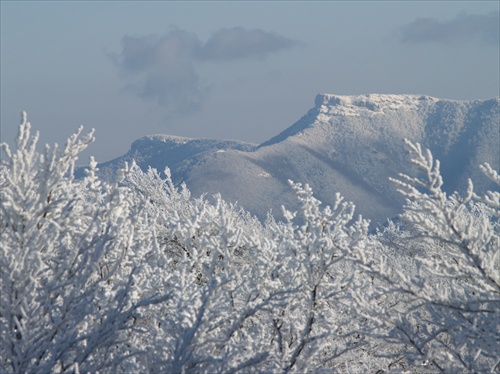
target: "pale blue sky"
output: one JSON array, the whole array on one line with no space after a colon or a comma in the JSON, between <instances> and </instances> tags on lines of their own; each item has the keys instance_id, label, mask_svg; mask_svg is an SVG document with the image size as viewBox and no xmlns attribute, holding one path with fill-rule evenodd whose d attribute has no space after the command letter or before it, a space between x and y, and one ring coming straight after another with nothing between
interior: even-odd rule
<instances>
[{"instance_id":1,"label":"pale blue sky","mask_svg":"<svg viewBox=\"0 0 500 374\"><path fill-rule=\"evenodd\" d=\"M133 140L149 134L166 133L180 136L237 139L257 143L263 142L293 124L313 106L315 94L413 93L460 100L486 99L499 96L499 1L415 1L227 2L198 2L44 1L26 2L1 0L1 139L9 143L15 138L20 110L26 110L34 128L40 130L42 142L63 142L82 123L86 129L96 128L96 141L83 156L95 155L98 161L105 161L125 153Z\"/></svg>"}]
</instances>

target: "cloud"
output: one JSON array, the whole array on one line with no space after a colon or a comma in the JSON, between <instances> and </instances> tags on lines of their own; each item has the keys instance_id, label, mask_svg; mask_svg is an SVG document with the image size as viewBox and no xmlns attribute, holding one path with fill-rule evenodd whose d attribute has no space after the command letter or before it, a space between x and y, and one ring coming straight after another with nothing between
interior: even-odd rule
<instances>
[{"instance_id":1,"label":"cloud","mask_svg":"<svg viewBox=\"0 0 500 374\"><path fill-rule=\"evenodd\" d=\"M211 60L232 60L257 57L258 58L263 58L278 51L296 46L297 42L285 37L258 29L246 30L240 27L234 27L232 28L224 28L217 31L212 36L200 50L197 57L202 59Z\"/></svg>"},{"instance_id":2,"label":"cloud","mask_svg":"<svg viewBox=\"0 0 500 374\"><path fill-rule=\"evenodd\" d=\"M207 89L201 83L193 64L192 57L195 50L199 49L199 42L196 37L181 30L175 29L162 38L151 36L139 37L125 36L122 41L122 50L120 54L115 60L130 81L127 87L140 97L155 102L166 110L171 116L182 115L199 109Z\"/></svg>"},{"instance_id":3,"label":"cloud","mask_svg":"<svg viewBox=\"0 0 500 374\"><path fill-rule=\"evenodd\" d=\"M484 15L463 13L453 19L448 21L440 21L430 18L420 18L400 28L401 36L401 41L405 43L418 43L435 42L445 44L452 44L467 41L476 40L489 45L498 46L499 44L500 22L498 13L492 12Z\"/></svg>"},{"instance_id":4,"label":"cloud","mask_svg":"<svg viewBox=\"0 0 500 374\"><path fill-rule=\"evenodd\" d=\"M117 55L112 56L113 61L121 70L128 82L127 88L140 97L153 102L160 106L167 112L169 117L183 115L200 109L208 90L207 86L203 84L195 68L195 64L209 61L234 60L252 58L264 58L271 54L299 44L285 37L257 29L251 30L236 27L217 30L206 43L202 43L197 36L179 29L174 29L162 37L154 36L125 36L122 40L122 51Z\"/></svg>"}]
</instances>

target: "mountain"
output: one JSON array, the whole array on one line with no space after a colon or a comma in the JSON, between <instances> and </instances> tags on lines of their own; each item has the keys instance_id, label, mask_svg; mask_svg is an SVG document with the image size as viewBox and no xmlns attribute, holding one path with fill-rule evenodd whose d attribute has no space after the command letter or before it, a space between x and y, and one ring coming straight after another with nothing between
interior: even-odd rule
<instances>
[{"instance_id":1,"label":"mountain","mask_svg":"<svg viewBox=\"0 0 500 374\"><path fill-rule=\"evenodd\" d=\"M296 123L281 133L260 145L234 141L183 138L165 135L151 135L135 141L127 154L99 166L102 174L110 178L124 162L134 159L143 170L150 166L162 171L167 166L171 169L174 183L185 182L195 197L207 192L207 197L219 192L226 201L235 201L264 220L269 210L276 216L281 217L281 205L292 208L297 204L288 184L288 179L310 184L319 199L325 203L332 201L335 193L340 192L346 199L355 202L358 212L371 219L374 225L398 214L403 201L388 179L402 172L411 174L416 172L411 165L402 139L407 138L431 150L435 158L440 160L445 189L449 192L465 190L469 176L474 182L476 191L483 191L494 186L482 175L477 166L485 161L498 171L500 160L500 99L476 101L455 101L415 95L386 95L376 94L352 96L321 94L316 97L314 107Z\"/></svg>"},{"instance_id":2,"label":"mountain","mask_svg":"<svg viewBox=\"0 0 500 374\"><path fill-rule=\"evenodd\" d=\"M126 161L130 164L134 160L144 171L149 167L155 168L162 173L167 166L171 169L173 181L182 182L184 175L178 171L185 167L184 164L198 155L216 152L221 152L225 149L230 149L239 150L245 152L250 152L256 149L257 145L234 140L192 139L168 135L160 134L146 136L133 142L129 151L124 155L113 160L99 164L99 172L102 177L108 180L112 180L116 176L116 171L120 169Z\"/></svg>"}]
</instances>

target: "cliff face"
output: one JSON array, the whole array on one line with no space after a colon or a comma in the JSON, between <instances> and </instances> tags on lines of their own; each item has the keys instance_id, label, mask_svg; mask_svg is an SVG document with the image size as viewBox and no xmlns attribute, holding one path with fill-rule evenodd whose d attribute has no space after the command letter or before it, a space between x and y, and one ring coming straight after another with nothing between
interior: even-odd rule
<instances>
[{"instance_id":1,"label":"cliff face","mask_svg":"<svg viewBox=\"0 0 500 374\"><path fill-rule=\"evenodd\" d=\"M168 165L176 183L185 182L194 195L221 193L224 199L238 202L246 209L262 218L271 210L279 217L282 203L292 209L296 202L288 186L288 179L310 184L319 199L328 205L337 191L356 204L358 212L371 219L375 225L397 214L403 201L388 179L401 172L413 174L403 142L404 137L431 149L435 158L440 160L445 183L444 187L449 193L466 188L467 178L472 178L478 191L493 187L477 168L480 163L487 162L498 171L500 160L500 99L470 102L445 100L425 96L407 95L377 95L343 96L324 94L316 97L315 106L294 125L259 146L241 142L181 138L162 135L150 136L136 141L126 155L101 165L101 173L111 175L125 161L135 160L144 170L149 166L162 170Z\"/></svg>"}]
</instances>

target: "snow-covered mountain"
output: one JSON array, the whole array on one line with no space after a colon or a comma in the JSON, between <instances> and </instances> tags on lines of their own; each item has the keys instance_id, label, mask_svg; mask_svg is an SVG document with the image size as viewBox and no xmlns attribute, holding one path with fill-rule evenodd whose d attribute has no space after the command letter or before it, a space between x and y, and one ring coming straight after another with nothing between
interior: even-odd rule
<instances>
[{"instance_id":1,"label":"snow-covered mountain","mask_svg":"<svg viewBox=\"0 0 500 374\"><path fill-rule=\"evenodd\" d=\"M371 219L375 225L398 213L402 200L395 188L387 179L401 172L412 173L403 142L404 137L432 150L434 157L440 160L446 191L463 191L470 176L478 191L493 187L477 168L480 163L489 162L498 171L500 164L500 99L477 101L454 101L414 95L382 95L376 94L353 96L321 94L316 97L314 107L294 125L260 145L234 141L183 138L165 135L151 135L135 141L127 154L99 166L102 174L110 176L126 161L135 160L141 168L153 167L161 171L167 166L171 169L174 183L185 182L194 195L220 193L226 201L237 201L246 209L264 219L270 209L276 217L281 215L281 204L293 209L296 203L287 179L310 184L320 200L329 203L337 191L356 204L358 212Z\"/></svg>"}]
</instances>

